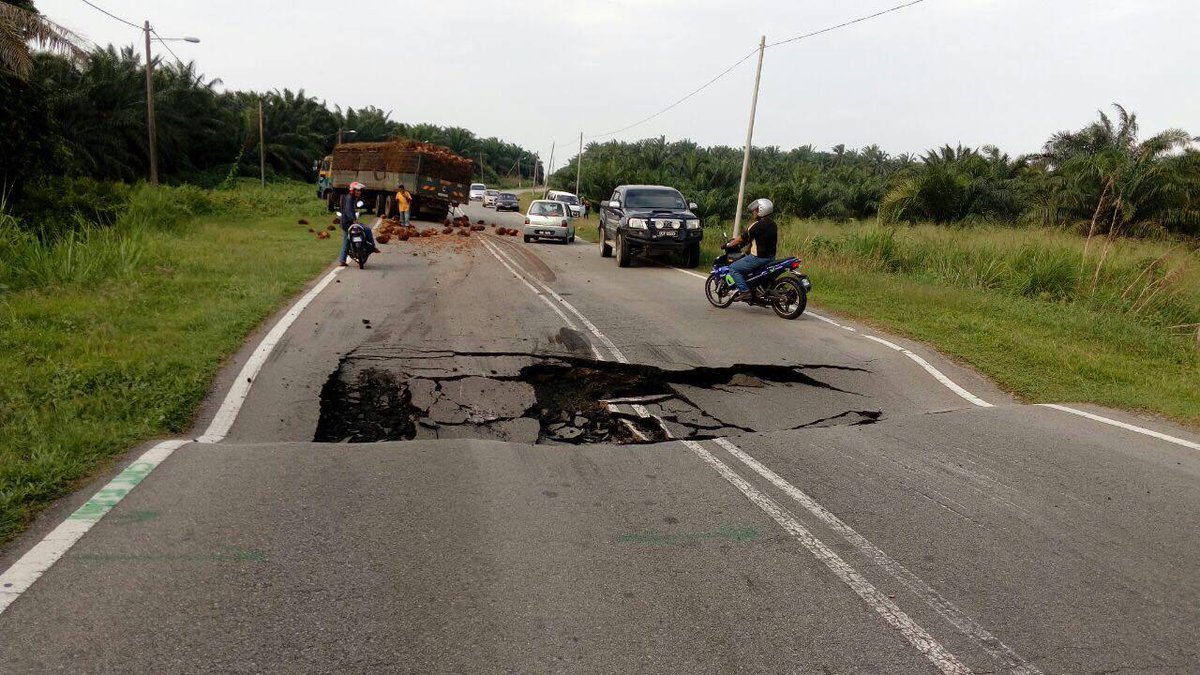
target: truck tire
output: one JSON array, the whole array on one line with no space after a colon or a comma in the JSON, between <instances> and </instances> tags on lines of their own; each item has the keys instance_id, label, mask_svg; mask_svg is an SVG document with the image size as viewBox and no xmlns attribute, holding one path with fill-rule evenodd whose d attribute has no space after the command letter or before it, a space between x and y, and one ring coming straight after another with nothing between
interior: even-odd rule
<instances>
[{"instance_id":1,"label":"truck tire","mask_svg":"<svg viewBox=\"0 0 1200 675\"><path fill-rule=\"evenodd\" d=\"M683 267L689 269L693 269L699 266L700 260L700 242L695 242L695 243L688 245L683 254Z\"/></svg>"},{"instance_id":2,"label":"truck tire","mask_svg":"<svg viewBox=\"0 0 1200 675\"><path fill-rule=\"evenodd\" d=\"M604 227L601 225L599 229L599 237L601 256L607 258L613 256L613 250L611 245L606 240Z\"/></svg>"},{"instance_id":3,"label":"truck tire","mask_svg":"<svg viewBox=\"0 0 1200 675\"><path fill-rule=\"evenodd\" d=\"M383 193L377 195L375 201L374 214L381 217L385 214L387 199Z\"/></svg>"},{"instance_id":4,"label":"truck tire","mask_svg":"<svg viewBox=\"0 0 1200 675\"><path fill-rule=\"evenodd\" d=\"M327 208L330 213L336 212L337 208L337 198L336 193L332 190L328 190L325 195L325 197L327 204Z\"/></svg>"},{"instance_id":5,"label":"truck tire","mask_svg":"<svg viewBox=\"0 0 1200 675\"><path fill-rule=\"evenodd\" d=\"M622 268L629 267L631 263L631 255L622 233L618 231L615 240L615 249L618 266Z\"/></svg>"}]
</instances>

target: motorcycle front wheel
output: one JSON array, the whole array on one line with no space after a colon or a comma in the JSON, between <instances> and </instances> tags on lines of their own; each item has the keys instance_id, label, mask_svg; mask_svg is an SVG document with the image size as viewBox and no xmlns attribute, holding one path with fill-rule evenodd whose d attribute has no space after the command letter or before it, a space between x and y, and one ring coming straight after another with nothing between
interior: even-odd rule
<instances>
[{"instance_id":1,"label":"motorcycle front wheel","mask_svg":"<svg viewBox=\"0 0 1200 675\"><path fill-rule=\"evenodd\" d=\"M709 276L707 280L705 289L707 299L714 306L723 309L729 307L733 303L734 289L729 286L723 276L714 275Z\"/></svg>"},{"instance_id":2,"label":"motorcycle front wheel","mask_svg":"<svg viewBox=\"0 0 1200 675\"><path fill-rule=\"evenodd\" d=\"M777 282L772 290L772 306L775 312L779 317L790 320L794 320L803 314L807 302L806 291L797 279L790 277L785 277Z\"/></svg>"}]
</instances>

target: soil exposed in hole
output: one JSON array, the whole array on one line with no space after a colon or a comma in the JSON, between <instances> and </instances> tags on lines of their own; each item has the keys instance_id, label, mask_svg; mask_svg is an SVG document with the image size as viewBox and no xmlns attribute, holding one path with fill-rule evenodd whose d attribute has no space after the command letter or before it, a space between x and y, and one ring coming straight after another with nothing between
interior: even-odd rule
<instances>
[{"instance_id":1,"label":"soil exposed in hole","mask_svg":"<svg viewBox=\"0 0 1200 675\"><path fill-rule=\"evenodd\" d=\"M865 372L859 369L830 366L737 365L732 367L673 370L571 357L505 353L407 352L400 355L349 355L323 386L315 442L368 442L439 438L480 438L529 443L653 443L675 438L704 439L737 433L825 426L871 424L881 418L881 411L864 409L859 396L806 374L805 370L830 369ZM755 420L734 419L732 411L755 408Z\"/></svg>"}]
</instances>

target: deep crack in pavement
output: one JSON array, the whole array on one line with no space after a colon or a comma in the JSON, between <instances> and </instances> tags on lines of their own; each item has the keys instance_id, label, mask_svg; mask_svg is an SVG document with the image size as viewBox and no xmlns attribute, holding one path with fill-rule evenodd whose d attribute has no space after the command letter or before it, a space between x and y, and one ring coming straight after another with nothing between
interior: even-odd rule
<instances>
[{"instance_id":1,"label":"deep crack in pavement","mask_svg":"<svg viewBox=\"0 0 1200 675\"><path fill-rule=\"evenodd\" d=\"M742 364L726 367L696 367L678 370L547 354L399 350L387 353L369 352L346 355L323 387L315 441L360 443L435 438L478 438L530 443L588 444L593 443L652 443L675 439L704 440L738 433L870 424L882 419L881 410L848 408L841 400L860 396L807 374L805 370L828 369L867 373L862 369L839 366ZM747 406L761 407L767 401L780 411L768 423L744 421L734 412ZM812 399L825 395L836 396L837 412L814 416ZM634 405L644 408L652 418L635 413ZM834 402L820 401L825 410Z\"/></svg>"}]
</instances>

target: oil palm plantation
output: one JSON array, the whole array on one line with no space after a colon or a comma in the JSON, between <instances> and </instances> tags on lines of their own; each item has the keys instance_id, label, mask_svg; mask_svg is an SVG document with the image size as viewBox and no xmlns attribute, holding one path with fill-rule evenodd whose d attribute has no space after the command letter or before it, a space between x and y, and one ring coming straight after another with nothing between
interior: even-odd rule
<instances>
[{"instance_id":1,"label":"oil palm plantation","mask_svg":"<svg viewBox=\"0 0 1200 675\"><path fill-rule=\"evenodd\" d=\"M84 42L82 37L40 14L28 0L0 1L0 75L13 76L21 80L27 80L32 73L34 62L31 46L66 55L78 60L85 58L87 54L81 46Z\"/></svg>"}]
</instances>

